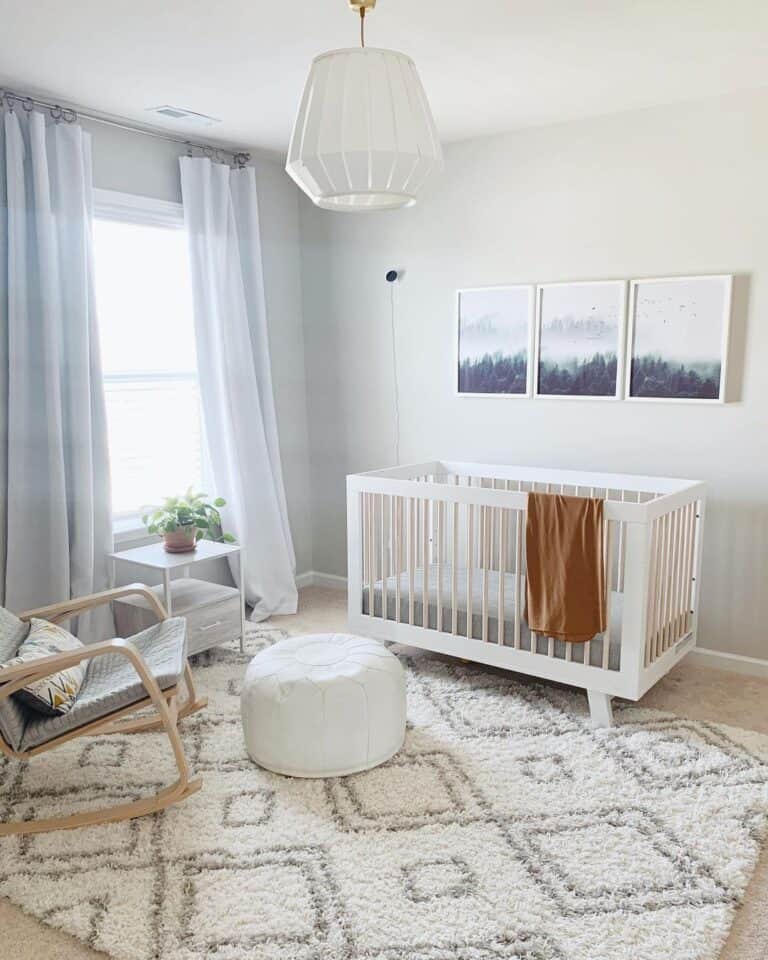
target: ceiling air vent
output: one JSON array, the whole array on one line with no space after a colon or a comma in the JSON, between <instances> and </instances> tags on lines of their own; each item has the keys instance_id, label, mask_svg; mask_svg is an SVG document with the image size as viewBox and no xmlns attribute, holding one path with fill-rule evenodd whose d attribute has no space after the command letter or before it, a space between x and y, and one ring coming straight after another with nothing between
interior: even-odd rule
<instances>
[{"instance_id":1,"label":"ceiling air vent","mask_svg":"<svg viewBox=\"0 0 768 960\"><path fill-rule=\"evenodd\" d=\"M147 112L154 114L163 118L201 126L209 126L214 124L221 123L220 119L182 108L169 105L164 105L152 108L149 108Z\"/></svg>"}]
</instances>

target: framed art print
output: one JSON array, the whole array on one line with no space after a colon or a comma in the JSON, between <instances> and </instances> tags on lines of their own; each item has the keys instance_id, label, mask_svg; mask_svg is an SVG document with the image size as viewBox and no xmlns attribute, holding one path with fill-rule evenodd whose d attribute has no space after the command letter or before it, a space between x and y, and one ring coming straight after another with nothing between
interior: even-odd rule
<instances>
[{"instance_id":1,"label":"framed art print","mask_svg":"<svg viewBox=\"0 0 768 960\"><path fill-rule=\"evenodd\" d=\"M462 396L527 397L531 391L531 352L533 321L534 287L530 285L511 285L513 286L466 289L457 292L457 342L456 376L457 393Z\"/></svg>"},{"instance_id":2,"label":"framed art print","mask_svg":"<svg viewBox=\"0 0 768 960\"><path fill-rule=\"evenodd\" d=\"M723 402L725 398L726 366L731 307L732 275L706 276L632 280L631 284L626 399L641 400Z\"/></svg>"},{"instance_id":3,"label":"framed art print","mask_svg":"<svg viewBox=\"0 0 768 960\"><path fill-rule=\"evenodd\" d=\"M610 280L545 284L537 287L535 369L535 396L559 398L618 398L621 393L621 366L623 355L625 314L626 310L626 282Z\"/></svg>"}]
</instances>

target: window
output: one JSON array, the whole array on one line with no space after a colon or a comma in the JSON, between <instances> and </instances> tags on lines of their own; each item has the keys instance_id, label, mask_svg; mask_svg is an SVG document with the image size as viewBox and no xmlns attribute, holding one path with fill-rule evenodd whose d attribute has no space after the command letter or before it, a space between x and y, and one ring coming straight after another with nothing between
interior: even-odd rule
<instances>
[{"instance_id":1,"label":"window","mask_svg":"<svg viewBox=\"0 0 768 960\"><path fill-rule=\"evenodd\" d=\"M98 190L94 231L95 281L107 415L112 481L112 499L116 530L136 528L143 508L191 486L202 489L202 430L187 245L180 205L154 202Z\"/></svg>"}]
</instances>

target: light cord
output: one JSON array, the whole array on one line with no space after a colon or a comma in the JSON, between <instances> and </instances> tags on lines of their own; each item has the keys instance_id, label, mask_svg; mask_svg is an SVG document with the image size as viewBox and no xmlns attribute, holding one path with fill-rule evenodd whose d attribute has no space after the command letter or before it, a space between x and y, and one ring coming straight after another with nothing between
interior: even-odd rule
<instances>
[{"instance_id":1,"label":"light cord","mask_svg":"<svg viewBox=\"0 0 768 960\"><path fill-rule=\"evenodd\" d=\"M365 46L365 19L366 9L363 5L360 8L360 30L361 46L364 50Z\"/></svg>"},{"instance_id":2,"label":"light cord","mask_svg":"<svg viewBox=\"0 0 768 960\"><path fill-rule=\"evenodd\" d=\"M394 403L395 423L395 465L400 466L400 408L398 368L396 340L395 307L395 283L390 283L390 305L391 335L393 370Z\"/></svg>"}]
</instances>

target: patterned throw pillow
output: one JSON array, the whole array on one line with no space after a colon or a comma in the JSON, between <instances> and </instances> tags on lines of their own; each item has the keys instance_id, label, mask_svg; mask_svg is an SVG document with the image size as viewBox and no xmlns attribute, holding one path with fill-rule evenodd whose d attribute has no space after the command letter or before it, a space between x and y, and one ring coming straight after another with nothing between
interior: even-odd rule
<instances>
[{"instance_id":1,"label":"patterned throw pillow","mask_svg":"<svg viewBox=\"0 0 768 960\"><path fill-rule=\"evenodd\" d=\"M49 716L66 714L72 708L85 677L85 665L81 663L43 678L32 681L14 695L36 711ZM77 650L84 645L64 628L44 620L31 618L29 631L15 658L2 665L12 666L55 654Z\"/></svg>"}]
</instances>

